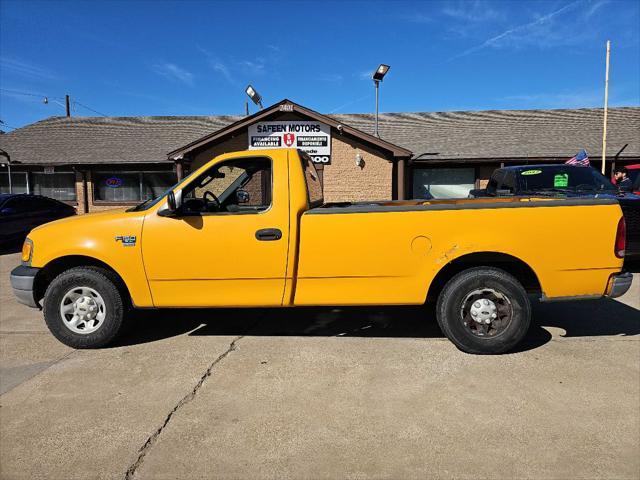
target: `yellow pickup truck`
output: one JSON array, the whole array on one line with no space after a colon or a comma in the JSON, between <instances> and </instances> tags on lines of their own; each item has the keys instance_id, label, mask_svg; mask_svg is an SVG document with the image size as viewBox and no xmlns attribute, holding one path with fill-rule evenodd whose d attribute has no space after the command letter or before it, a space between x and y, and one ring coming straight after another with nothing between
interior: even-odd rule
<instances>
[{"instance_id":1,"label":"yellow pickup truck","mask_svg":"<svg viewBox=\"0 0 640 480\"><path fill-rule=\"evenodd\" d=\"M423 200L324 204L321 182L310 158L300 151L282 149L228 153L211 160L158 198L124 211L111 211L56 221L34 229L23 244L22 265L11 271L11 283L18 300L33 307L42 307L48 328L61 342L76 348L93 348L106 345L117 336L129 309L191 307L285 307L331 305L418 305L436 300L437 319L444 333L461 350L474 353L501 353L513 348L527 334L531 313L529 295L537 295L544 301L621 295L630 287L632 276L622 272L625 234L621 210L614 200L531 198L524 197L447 200Z\"/></svg>"}]
</instances>

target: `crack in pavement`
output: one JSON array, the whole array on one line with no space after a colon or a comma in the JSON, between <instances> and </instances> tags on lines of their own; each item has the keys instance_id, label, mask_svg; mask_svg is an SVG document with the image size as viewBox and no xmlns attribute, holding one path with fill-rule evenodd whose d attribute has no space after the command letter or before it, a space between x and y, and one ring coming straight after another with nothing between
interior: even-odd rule
<instances>
[{"instance_id":1,"label":"crack in pavement","mask_svg":"<svg viewBox=\"0 0 640 480\"><path fill-rule=\"evenodd\" d=\"M185 405L195 398L198 391L204 383L207 378L212 375L214 367L233 351L236 350L236 344L246 335L242 335L235 338L229 345L226 351L219 355L209 366L196 384L189 393L182 398L169 413L160 427L157 428L151 436L149 436L138 452L139 454L137 459L127 470L125 476L125 480L132 480L137 470L142 464L147 453L156 442L161 433L170 422L174 415Z\"/></svg>"}]
</instances>

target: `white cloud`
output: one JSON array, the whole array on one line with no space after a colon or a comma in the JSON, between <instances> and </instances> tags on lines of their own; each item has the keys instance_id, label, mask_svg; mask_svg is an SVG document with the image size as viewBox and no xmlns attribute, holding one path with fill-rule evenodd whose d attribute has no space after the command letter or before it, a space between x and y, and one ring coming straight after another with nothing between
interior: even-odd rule
<instances>
[{"instance_id":1,"label":"white cloud","mask_svg":"<svg viewBox=\"0 0 640 480\"><path fill-rule=\"evenodd\" d=\"M209 62L212 69L220 74L229 82L234 84L234 80L230 72L228 67L223 63L219 61L211 60Z\"/></svg>"},{"instance_id":2,"label":"white cloud","mask_svg":"<svg viewBox=\"0 0 640 480\"><path fill-rule=\"evenodd\" d=\"M171 80L181 82L187 85L192 86L194 81L194 75L190 72L180 67L175 64L167 62L163 62L152 66L154 72Z\"/></svg>"},{"instance_id":3,"label":"white cloud","mask_svg":"<svg viewBox=\"0 0 640 480\"><path fill-rule=\"evenodd\" d=\"M493 9L487 2L478 0L471 1L467 0L465 1L450 2L442 11L443 14L454 19L466 22L483 22L499 20L503 19L505 16L503 12Z\"/></svg>"},{"instance_id":4,"label":"white cloud","mask_svg":"<svg viewBox=\"0 0 640 480\"><path fill-rule=\"evenodd\" d=\"M59 77L54 73L42 67L25 61L14 58L0 57L0 69L4 72L9 72L20 76L26 78L38 80L55 80Z\"/></svg>"},{"instance_id":5,"label":"white cloud","mask_svg":"<svg viewBox=\"0 0 640 480\"><path fill-rule=\"evenodd\" d=\"M238 67L245 72L252 75L261 75L265 73L266 63L265 59L259 58L255 60L243 60L238 62Z\"/></svg>"},{"instance_id":6,"label":"white cloud","mask_svg":"<svg viewBox=\"0 0 640 480\"><path fill-rule=\"evenodd\" d=\"M525 45L550 46L561 44L569 41L572 43L579 43L580 39L575 33L573 28L567 32L566 26L554 26L552 22L559 16L575 8L579 5L584 3L586 0L576 0L548 14L541 16L530 22L516 26L506 30L499 34L491 37L479 44L449 58L448 61L463 57L489 47L499 48L509 46L518 48ZM569 33L571 37L567 36Z\"/></svg>"},{"instance_id":7,"label":"white cloud","mask_svg":"<svg viewBox=\"0 0 640 480\"><path fill-rule=\"evenodd\" d=\"M596 13L596 11L606 4L609 3L608 0L604 0L600 1L594 2L592 6L585 13L585 18L589 19L591 17Z\"/></svg>"},{"instance_id":8,"label":"white cloud","mask_svg":"<svg viewBox=\"0 0 640 480\"><path fill-rule=\"evenodd\" d=\"M337 107L336 107L328 112L330 114L336 113L343 109L347 107L363 101L366 99L372 99L374 95L370 92L365 95L354 100L349 101Z\"/></svg>"}]
</instances>

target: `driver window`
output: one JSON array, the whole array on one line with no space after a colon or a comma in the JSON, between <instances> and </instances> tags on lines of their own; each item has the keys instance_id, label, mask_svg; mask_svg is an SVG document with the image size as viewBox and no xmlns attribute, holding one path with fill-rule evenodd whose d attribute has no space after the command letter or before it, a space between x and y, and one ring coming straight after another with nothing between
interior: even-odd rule
<instances>
[{"instance_id":1,"label":"driver window","mask_svg":"<svg viewBox=\"0 0 640 480\"><path fill-rule=\"evenodd\" d=\"M244 158L233 160L216 165L199 176L183 190L183 207L184 213L255 213L263 211L269 208L271 204L271 161L266 158Z\"/></svg>"}]
</instances>

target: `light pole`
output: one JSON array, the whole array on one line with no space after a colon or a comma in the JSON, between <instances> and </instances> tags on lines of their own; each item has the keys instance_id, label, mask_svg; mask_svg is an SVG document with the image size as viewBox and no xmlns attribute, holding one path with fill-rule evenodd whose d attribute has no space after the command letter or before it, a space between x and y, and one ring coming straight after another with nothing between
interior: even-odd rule
<instances>
[{"instance_id":1,"label":"light pole","mask_svg":"<svg viewBox=\"0 0 640 480\"><path fill-rule=\"evenodd\" d=\"M372 77L375 85L376 109L375 120L375 135L380 138L378 126L379 108L379 85L390 68L390 66L385 64L380 64L374 73Z\"/></svg>"},{"instance_id":2,"label":"light pole","mask_svg":"<svg viewBox=\"0 0 640 480\"><path fill-rule=\"evenodd\" d=\"M262 98L261 95L251 86L253 85L248 85L245 90L245 92L253 102L254 104L258 105L261 110L263 109L262 100L261 102Z\"/></svg>"}]
</instances>

